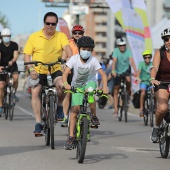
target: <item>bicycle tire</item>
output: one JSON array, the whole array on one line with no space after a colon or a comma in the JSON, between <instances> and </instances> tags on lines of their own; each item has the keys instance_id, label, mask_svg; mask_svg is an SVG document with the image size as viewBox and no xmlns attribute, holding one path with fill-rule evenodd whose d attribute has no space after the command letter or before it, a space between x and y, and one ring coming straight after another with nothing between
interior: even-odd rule
<instances>
[{"instance_id":1,"label":"bicycle tire","mask_svg":"<svg viewBox=\"0 0 170 170\"><path fill-rule=\"evenodd\" d=\"M54 146L54 118L55 112L54 114L55 108L53 96L50 96L50 112L49 110L50 118L50 133L51 145L51 149L52 149L56 148Z\"/></svg>"},{"instance_id":2,"label":"bicycle tire","mask_svg":"<svg viewBox=\"0 0 170 170\"><path fill-rule=\"evenodd\" d=\"M79 141L78 139L77 146L77 155L78 163L83 163L85 155L86 150L87 140L88 129L89 123L87 117L83 117L82 120L81 133L80 131L81 135L81 139Z\"/></svg>"},{"instance_id":3,"label":"bicycle tire","mask_svg":"<svg viewBox=\"0 0 170 170\"><path fill-rule=\"evenodd\" d=\"M8 117L8 108L6 108L8 107L4 108L5 118L7 121Z\"/></svg>"},{"instance_id":4,"label":"bicycle tire","mask_svg":"<svg viewBox=\"0 0 170 170\"><path fill-rule=\"evenodd\" d=\"M12 121L13 119L14 112L15 102L14 94L12 91L9 95L9 120Z\"/></svg>"},{"instance_id":5,"label":"bicycle tire","mask_svg":"<svg viewBox=\"0 0 170 170\"><path fill-rule=\"evenodd\" d=\"M122 106L120 105L121 99L121 95L119 93L118 100L118 120L121 121L122 119Z\"/></svg>"},{"instance_id":6,"label":"bicycle tire","mask_svg":"<svg viewBox=\"0 0 170 170\"><path fill-rule=\"evenodd\" d=\"M170 138L167 136L168 130L166 127L163 127L162 130L163 130L159 140L159 146L162 159L163 158L167 158L169 153L169 148Z\"/></svg>"},{"instance_id":7,"label":"bicycle tire","mask_svg":"<svg viewBox=\"0 0 170 170\"><path fill-rule=\"evenodd\" d=\"M123 106L124 110L125 122L127 122L127 118L128 106L128 95L126 91L124 93L124 99Z\"/></svg>"},{"instance_id":8,"label":"bicycle tire","mask_svg":"<svg viewBox=\"0 0 170 170\"><path fill-rule=\"evenodd\" d=\"M148 125L148 113L147 109L148 107L147 98L144 98L143 112L144 116L143 117L145 127L146 126Z\"/></svg>"},{"instance_id":9,"label":"bicycle tire","mask_svg":"<svg viewBox=\"0 0 170 170\"><path fill-rule=\"evenodd\" d=\"M6 121L8 119L9 111L9 93L6 94L5 107L5 111L4 109L5 116Z\"/></svg>"},{"instance_id":10,"label":"bicycle tire","mask_svg":"<svg viewBox=\"0 0 170 170\"><path fill-rule=\"evenodd\" d=\"M150 119L150 126L153 127L154 125L154 98L152 92L150 95L149 111Z\"/></svg>"}]
</instances>

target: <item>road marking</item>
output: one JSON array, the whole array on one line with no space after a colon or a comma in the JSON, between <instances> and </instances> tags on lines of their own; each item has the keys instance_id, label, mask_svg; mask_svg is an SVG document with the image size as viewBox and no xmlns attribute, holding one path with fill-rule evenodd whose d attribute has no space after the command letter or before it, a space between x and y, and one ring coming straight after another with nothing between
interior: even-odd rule
<instances>
[{"instance_id":1,"label":"road marking","mask_svg":"<svg viewBox=\"0 0 170 170\"><path fill-rule=\"evenodd\" d=\"M140 148L126 147L112 147L112 149L116 149L126 152L142 152L143 153L156 151L157 152L160 150L156 148Z\"/></svg>"},{"instance_id":2,"label":"road marking","mask_svg":"<svg viewBox=\"0 0 170 170\"><path fill-rule=\"evenodd\" d=\"M24 112L29 115L33 117L35 117L33 113L28 111L21 107L17 105L15 107L23 112Z\"/></svg>"}]
</instances>

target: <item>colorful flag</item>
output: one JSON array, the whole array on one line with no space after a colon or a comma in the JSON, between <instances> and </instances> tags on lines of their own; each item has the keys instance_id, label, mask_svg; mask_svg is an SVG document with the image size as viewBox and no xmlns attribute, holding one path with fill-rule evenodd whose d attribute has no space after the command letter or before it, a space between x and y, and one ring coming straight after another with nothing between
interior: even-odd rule
<instances>
[{"instance_id":1,"label":"colorful flag","mask_svg":"<svg viewBox=\"0 0 170 170\"><path fill-rule=\"evenodd\" d=\"M59 18L58 23L59 30L67 35L68 39L70 39L70 34L69 29L67 23L63 18Z\"/></svg>"}]
</instances>

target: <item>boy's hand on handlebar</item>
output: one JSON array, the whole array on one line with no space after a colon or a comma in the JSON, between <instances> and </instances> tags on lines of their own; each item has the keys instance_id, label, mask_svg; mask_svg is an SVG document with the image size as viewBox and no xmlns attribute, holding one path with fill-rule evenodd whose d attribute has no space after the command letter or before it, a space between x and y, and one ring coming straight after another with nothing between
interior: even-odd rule
<instances>
[{"instance_id":1,"label":"boy's hand on handlebar","mask_svg":"<svg viewBox=\"0 0 170 170\"><path fill-rule=\"evenodd\" d=\"M117 74L116 73L112 73L112 76L115 77L116 77Z\"/></svg>"},{"instance_id":2,"label":"boy's hand on handlebar","mask_svg":"<svg viewBox=\"0 0 170 170\"><path fill-rule=\"evenodd\" d=\"M66 85L65 85L62 87L66 90L71 90L71 86L68 84Z\"/></svg>"},{"instance_id":3,"label":"boy's hand on handlebar","mask_svg":"<svg viewBox=\"0 0 170 170\"><path fill-rule=\"evenodd\" d=\"M133 75L135 77L137 77L137 72L134 72Z\"/></svg>"},{"instance_id":4,"label":"boy's hand on handlebar","mask_svg":"<svg viewBox=\"0 0 170 170\"><path fill-rule=\"evenodd\" d=\"M108 94L109 92L108 88L104 88L102 89L103 93L104 94Z\"/></svg>"}]
</instances>

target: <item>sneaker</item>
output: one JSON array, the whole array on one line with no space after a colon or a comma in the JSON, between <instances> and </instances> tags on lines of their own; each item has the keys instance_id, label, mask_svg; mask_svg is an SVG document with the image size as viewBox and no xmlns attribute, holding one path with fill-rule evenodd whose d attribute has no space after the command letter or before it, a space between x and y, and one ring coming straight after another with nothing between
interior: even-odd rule
<instances>
[{"instance_id":1,"label":"sneaker","mask_svg":"<svg viewBox=\"0 0 170 170\"><path fill-rule=\"evenodd\" d=\"M107 108L112 109L113 109L113 106L111 105Z\"/></svg>"},{"instance_id":2,"label":"sneaker","mask_svg":"<svg viewBox=\"0 0 170 170\"><path fill-rule=\"evenodd\" d=\"M15 93L14 95L15 101L18 102L19 100L19 99L16 95Z\"/></svg>"},{"instance_id":3,"label":"sneaker","mask_svg":"<svg viewBox=\"0 0 170 170\"><path fill-rule=\"evenodd\" d=\"M74 149L75 139L74 137L69 136L64 147L66 150L70 150Z\"/></svg>"},{"instance_id":4,"label":"sneaker","mask_svg":"<svg viewBox=\"0 0 170 170\"><path fill-rule=\"evenodd\" d=\"M153 143L158 143L159 141L159 128L153 127L153 129L152 134L150 138Z\"/></svg>"},{"instance_id":5,"label":"sneaker","mask_svg":"<svg viewBox=\"0 0 170 170\"><path fill-rule=\"evenodd\" d=\"M64 115L63 110L63 106L57 106L57 114L56 115L57 121L63 121Z\"/></svg>"},{"instance_id":6,"label":"sneaker","mask_svg":"<svg viewBox=\"0 0 170 170\"><path fill-rule=\"evenodd\" d=\"M118 116L118 112L114 112L113 115L116 119Z\"/></svg>"},{"instance_id":7,"label":"sneaker","mask_svg":"<svg viewBox=\"0 0 170 170\"><path fill-rule=\"evenodd\" d=\"M63 121L61 123L61 127L68 127L68 119L64 117Z\"/></svg>"},{"instance_id":8,"label":"sneaker","mask_svg":"<svg viewBox=\"0 0 170 170\"><path fill-rule=\"evenodd\" d=\"M36 123L34 133L36 138L37 137L43 136L42 131L43 127L40 123Z\"/></svg>"},{"instance_id":9,"label":"sneaker","mask_svg":"<svg viewBox=\"0 0 170 170\"><path fill-rule=\"evenodd\" d=\"M99 119L95 116L93 116L91 122L92 122L92 126L100 126L100 124Z\"/></svg>"},{"instance_id":10,"label":"sneaker","mask_svg":"<svg viewBox=\"0 0 170 170\"><path fill-rule=\"evenodd\" d=\"M0 117L1 117L3 110L2 106L1 108L0 106Z\"/></svg>"},{"instance_id":11,"label":"sneaker","mask_svg":"<svg viewBox=\"0 0 170 170\"><path fill-rule=\"evenodd\" d=\"M142 109L139 114L140 117L144 117L144 114Z\"/></svg>"}]
</instances>

